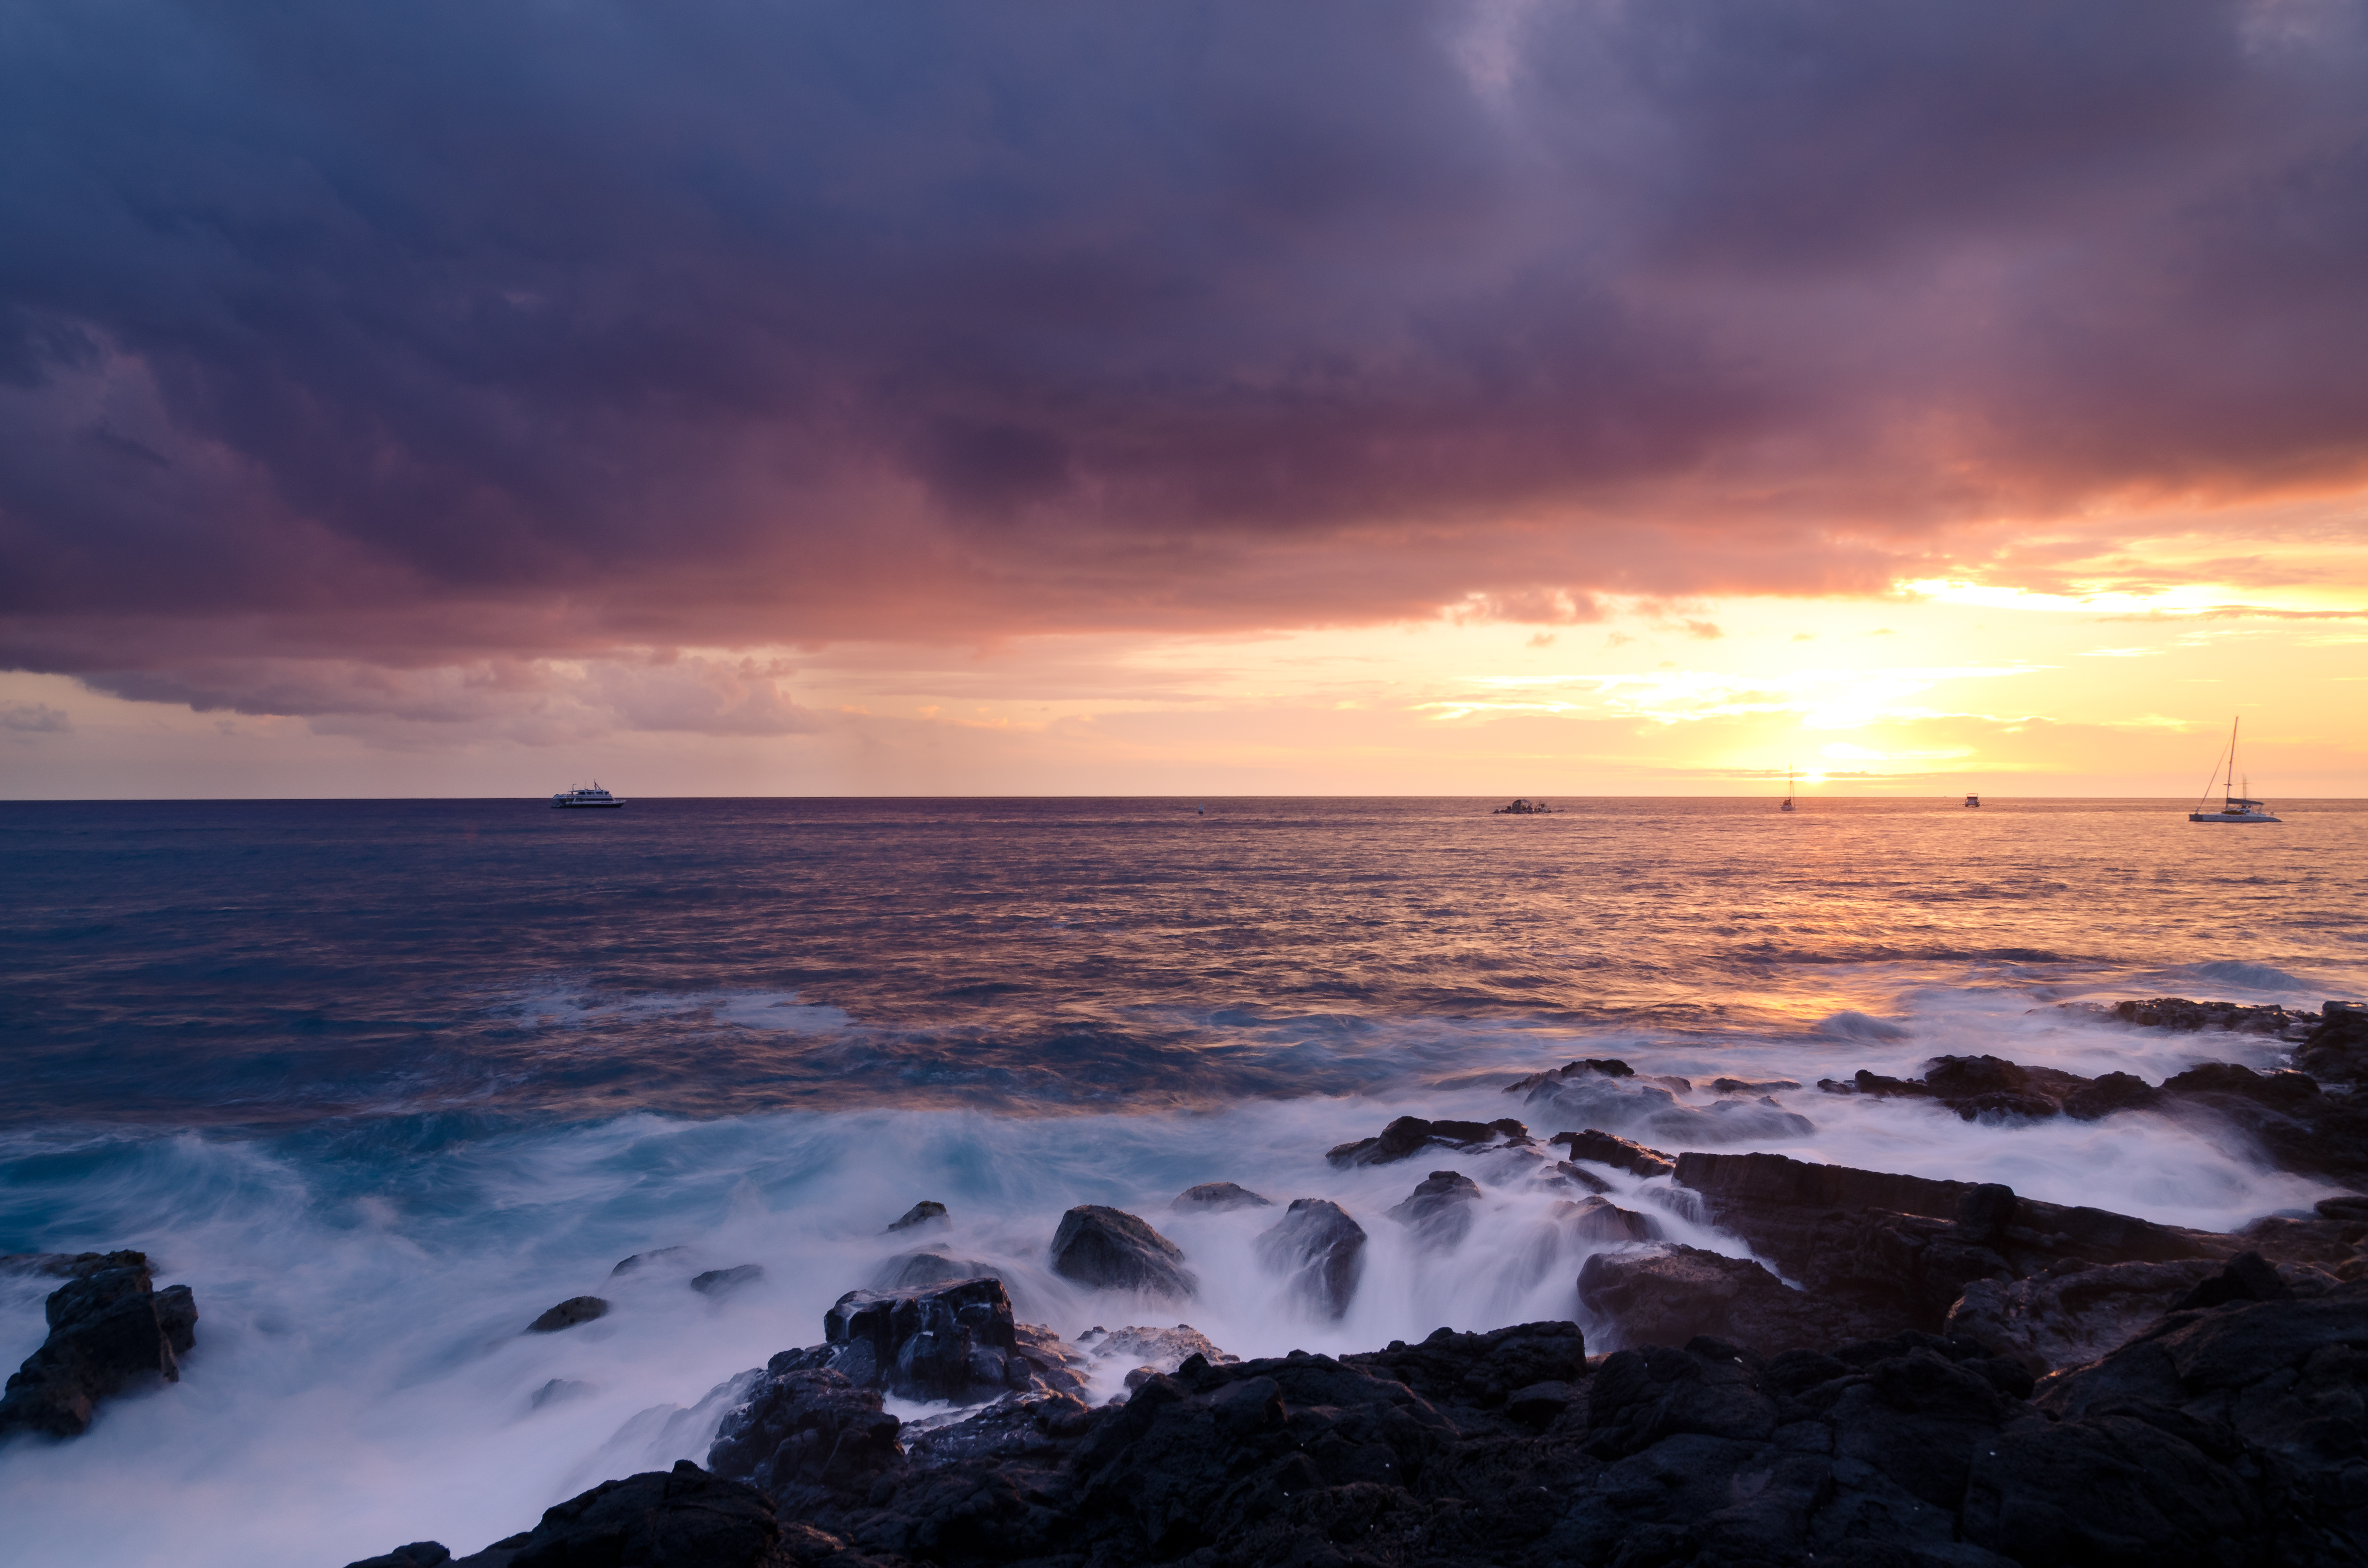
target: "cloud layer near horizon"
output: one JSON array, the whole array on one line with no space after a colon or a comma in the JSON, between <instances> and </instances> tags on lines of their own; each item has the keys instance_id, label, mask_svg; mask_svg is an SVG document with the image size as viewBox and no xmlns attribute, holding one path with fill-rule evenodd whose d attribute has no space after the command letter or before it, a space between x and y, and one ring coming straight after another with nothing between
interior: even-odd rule
<instances>
[{"instance_id":1,"label":"cloud layer near horizon","mask_svg":"<svg viewBox=\"0 0 2368 1568\"><path fill-rule=\"evenodd\" d=\"M2112 551L2083 516L2344 491L2368 480L2368 28L2357 3L1986 0L1114 6L723 3L300 7L78 0L12 7L0 31L0 663L201 706L313 713L436 702L436 683L358 673L669 648L1343 624L1464 611L1541 623L1592 619L1600 595L1867 592L2014 547L1983 525L2060 522L2079 551ZM766 733L803 721L718 698L712 723Z\"/></svg>"}]
</instances>

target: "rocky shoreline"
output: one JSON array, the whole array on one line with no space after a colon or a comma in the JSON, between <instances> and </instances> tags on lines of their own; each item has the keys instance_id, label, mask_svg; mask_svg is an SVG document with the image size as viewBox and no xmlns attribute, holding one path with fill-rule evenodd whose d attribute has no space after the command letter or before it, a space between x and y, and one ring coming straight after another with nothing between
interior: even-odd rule
<instances>
[{"instance_id":1,"label":"rocky shoreline","mask_svg":"<svg viewBox=\"0 0 2368 1568\"><path fill-rule=\"evenodd\" d=\"M1443 1261L1467 1231L1486 1192L1455 1161L1549 1194L1552 1225L1594 1245L1570 1284L1577 1320L1435 1334L1358 1354L1237 1358L1184 1323L1096 1328L1071 1340L1017 1319L1002 1279L930 1238L950 1217L925 1200L887 1228L906 1250L825 1314L820 1343L787 1349L710 1394L726 1412L703 1460L611 1481L549 1510L538 1525L461 1559L430 1540L363 1560L356 1568L729 1568L1289 1563L1397 1566L1722 1564L2368 1563L2368 1198L2356 1191L2225 1235L2023 1197L2008 1187L1643 1142L1588 1124L1535 1138L1523 1121L1405 1119L1327 1154L1336 1168L1406 1165L1407 1196L1376 1217ZM1823 1092L1941 1102L1969 1119L2219 1116L2246 1128L2282 1165L2367 1186L2368 1012L2331 1004L2318 1017L2160 999L2112 1010L2127 1025L2275 1035L2294 1045L2291 1070L2206 1063L2155 1085L2122 1073L2093 1079L1987 1057L1936 1057L1912 1080L1862 1073ZM0 1259L54 1278L49 1339L8 1384L0 1427L74 1437L108 1397L177 1377L197 1318L187 1287L155 1290L146 1256L133 1252ZM1176 1212L1254 1212L1257 1260L1319 1320L1339 1320L1360 1286L1368 1232L1337 1203L1208 1182L1177 1196ZM1799 1084L1718 1079L1711 1109L1677 1104L1691 1085L1590 1059L1511 1084L1535 1117L1620 1101L1667 1106L1621 1126L1729 1131L1800 1119L1771 1097ZM1084 1204L1063 1215L1043 1256L1075 1285L1181 1307L1200 1288L1190 1259L1144 1216ZM1669 1241L1664 1221L1680 1212L1748 1244L1743 1258ZM608 1312L603 1298L575 1295L518 1330L564 1335ZM751 1264L688 1278L688 1289L719 1296L760 1276ZM946 1415L901 1421L888 1400L948 1403ZM623 1259L613 1273L689 1265L661 1251ZM1645 1180L1662 1218L1613 1200Z\"/></svg>"},{"instance_id":2,"label":"rocky shoreline","mask_svg":"<svg viewBox=\"0 0 2368 1568\"><path fill-rule=\"evenodd\" d=\"M605 1568L635 1563L764 1568L1118 1568L1118 1564L1599 1565L2238 1565L2368 1563L2368 1197L2351 1195L2225 1235L2021 1197L2009 1187L1805 1163L1770 1153L1665 1152L1590 1126L1535 1140L1522 1122L1405 1119L1327 1155L1339 1167L1513 1154L1534 1181L1568 1189L1558 1221L1600 1242L1574 1281L1577 1306L1623 1347L1590 1355L1576 1321L1435 1334L1357 1355L1232 1358L1187 1325L1094 1330L1075 1345L1016 1319L998 1278L927 1279L847 1293L825 1318L824 1337L726 1385L733 1403L705 1460L608 1483L550 1510L536 1527L463 1559L422 1541L354 1568ZM2123 1074L2095 1079L1987 1058L1936 1058L1915 1081L1861 1074L1826 1092L1942 1099L1967 1118L2165 1112L2229 1116L2295 1169L2368 1172L2353 1096L2368 1065L2368 1014L2331 1006L2318 1020L2170 1000L2125 1005L2127 1023L2286 1035L2311 1071L2206 1065L2155 1085ZM1194 1284L1183 1253L1138 1215L1087 1205L1065 1215L1050 1250L1055 1270L1079 1282L1186 1301ZM1335 1203L1303 1198L1283 1208L1258 1242L1260 1262L1333 1317L1354 1290L1365 1230ZM1651 1216L1615 1206L1598 1170L1657 1179L1756 1255L1743 1259L1663 1241ZM1448 1248L1482 1190L1458 1170L1432 1169L1385 1218ZM1512 1085L1534 1105L1584 1104L1598 1082L1634 1091L1626 1063L1588 1060ZM1232 1182L1179 1194L1178 1210L1279 1208ZM908 1426L883 1407L887 1397L989 1403ZM1109 1356L1133 1361L1121 1397L1087 1403L1090 1373ZM1721 1080L1721 1094L1799 1087ZM923 1251L903 1267L956 1261Z\"/></svg>"}]
</instances>

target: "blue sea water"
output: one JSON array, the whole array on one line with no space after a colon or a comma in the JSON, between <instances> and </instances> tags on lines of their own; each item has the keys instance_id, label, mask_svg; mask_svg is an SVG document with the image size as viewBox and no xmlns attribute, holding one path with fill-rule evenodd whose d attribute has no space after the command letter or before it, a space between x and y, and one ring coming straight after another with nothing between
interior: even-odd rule
<instances>
[{"instance_id":1,"label":"blue sea water","mask_svg":"<svg viewBox=\"0 0 2368 1568\"><path fill-rule=\"evenodd\" d=\"M820 1335L821 1311L905 1248L882 1227L919 1198L952 1206L943 1246L1003 1272L1024 1315L1072 1335L1095 1323L1177 1321L1177 1309L1080 1291L1042 1267L1061 1210L1091 1200L1144 1212L1187 1249L1203 1289L1181 1315L1236 1353L1361 1348L1429 1331L1573 1314L1578 1263L1511 1164L1469 1163L1490 1199L1452 1259L1421 1256L1383 1215L1424 1172L1331 1169L1322 1153L1402 1114L1522 1118L1541 1136L1579 1118L1668 1147L1758 1147L1876 1168L2007 1181L2030 1194L2223 1229L2322 1195L2222 1129L2133 1115L2099 1123L1968 1124L1936 1108L1820 1096L1815 1080L1964 1051L2158 1078L2203 1059L2273 1063L2275 1041L2126 1030L2055 1003L2168 994L2308 1006L2368 989L2368 812L2353 801L2283 803L2279 827L2193 826L2161 801L1817 801L1786 818L1759 800L1582 801L1548 818L1495 817L1477 801L638 801L621 812L562 812L518 801L26 803L1 806L0 1252L142 1246L204 1313L182 1383L115 1404L83 1439L0 1448L0 1511L20 1563L336 1563L422 1536L472 1551L585 1484L701 1452L731 1375ZM1309 1322L1255 1263L1256 1213L1184 1217L1166 1208L1183 1186L1213 1179L1342 1202L1373 1234L1367 1276L1344 1323ZM1577 1105L1505 1095L1517 1076L1586 1055L1694 1081L1687 1093ZM40 1341L41 1279L0 1273L0 1357L11 1365ZM609 1317L559 1335L518 1334L543 1306L590 1290L616 1301ZM1622 1191L1697 1244L1748 1249L1688 1221L1662 1181ZM748 1262L763 1278L719 1300L689 1290L692 1272ZM1712 1091L1717 1075L1803 1084L1761 1096ZM612 1280L616 1260L663 1246L684 1251Z\"/></svg>"}]
</instances>

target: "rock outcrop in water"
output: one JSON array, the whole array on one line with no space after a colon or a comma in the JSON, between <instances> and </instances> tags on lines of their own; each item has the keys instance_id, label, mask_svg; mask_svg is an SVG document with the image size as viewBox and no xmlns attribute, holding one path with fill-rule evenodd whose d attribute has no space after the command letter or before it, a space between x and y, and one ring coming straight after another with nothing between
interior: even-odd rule
<instances>
[{"instance_id":1,"label":"rock outcrop in water","mask_svg":"<svg viewBox=\"0 0 2368 1568\"><path fill-rule=\"evenodd\" d=\"M1360 1280L1367 1232L1338 1204L1326 1199L1303 1199L1292 1201L1281 1221L1257 1238L1256 1252L1260 1263L1271 1273L1282 1277L1302 1301L1322 1316L1336 1321L1344 1315Z\"/></svg>"},{"instance_id":2,"label":"rock outcrop in water","mask_svg":"<svg viewBox=\"0 0 2368 1568\"><path fill-rule=\"evenodd\" d=\"M1047 1329L1017 1323L1001 1280L981 1278L913 1290L847 1291L825 1315L825 1344L774 1358L768 1375L826 1369L858 1388L881 1390L909 1400L969 1403L1021 1392L1079 1392L1086 1381L1076 1369L1084 1358Z\"/></svg>"},{"instance_id":3,"label":"rock outcrop in water","mask_svg":"<svg viewBox=\"0 0 2368 1568\"><path fill-rule=\"evenodd\" d=\"M2368 1183L2368 1095L2356 1090L2328 1092L2301 1071L2258 1072L2238 1063L2203 1063L2152 1086L2135 1074L2115 1072L2092 1080L2055 1070L1982 1058L1936 1058L1922 1079L1897 1079L1861 1070L1852 1081L1821 1080L1819 1088L1827 1093L1936 1100L1970 1120L1989 1113L2037 1120L2061 1114L2090 1120L2130 1110L2214 1115L2250 1134L2282 1169Z\"/></svg>"},{"instance_id":4,"label":"rock outcrop in water","mask_svg":"<svg viewBox=\"0 0 2368 1568\"><path fill-rule=\"evenodd\" d=\"M1666 1175L1675 1169L1675 1158L1661 1152L1590 1127L1582 1131L1557 1132L1548 1141L1550 1145L1569 1147L1571 1160L1600 1164L1645 1177Z\"/></svg>"},{"instance_id":5,"label":"rock outcrop in water","mask_svg":"<svg viewBox=\"0 0 2368 1568\"><path fill-rule=\"evenodd\" d=\"M0 1260L18 1271L51 1275L67 1280L44 1301L48 1337L9 1379L0 1398L0 1436L26 1430L63 1437L86 1431L100 1401L158 1381L178 1381L179 1358L193 1349L198 1312L188 1286L154 1290L147 1255L129 1250L105 1254L22 1256Z\"/></svg>"},{"instance_id":6,"label":"rock outcrop in water","mask_svg":"<svg viewBox=\"0 0 2368 1568\"><path fill-rule=\"evenodd\" d=\"M888 1234L929 1225L942 1225L950 1223L949 1210L943 1203L933 1200L921 1200L913 1205L907 1211L885 1228Z\"/></svg>"},{"instance_id":7,"label":"rock outcrop in water","mask_svg":"<svg viewBox=\"0 0 2368 1568\"><path fill-rule=\"evenodd\" d=\"M1272 1200L1229 1181L1200 1184L1187 1189L1171 1201L1171 1208L1178 1211L1198 1212L1225 1212L1243 1208L1272 1207Z\"/></svg>"},{"instance_id":8,"label":"rock outcrop in water","mask_svg":"<svg viewBox=\"0 0 2368 1568\"><path fill-rule=\"evenodd\" d=\"M1418 1247L1427 1252L1451 1251L1467 1237L1473 1222L1473 1208L1483 1197L1477 1183L1455 1170L1432 1171L1405 1199L1386 1211L1387 1216L1413 1231Z\"/></svg>"},{"instance_id":9,"label":"rock outcrop in water","mask_svg":"<svg viewBox=\"0 0 2368 1568\"><path fill-rule=\"evenodd\" d=\"M529 1324L526 1332L542 1334L553 1333L597 1320L609 1312L609 1302L598 1297L585 1295L568 1299L546 1310Z\"/></svg>"},{"instance_id":10,"label":"rock outcrop in water","mask_svg":"<svg viewBox=\"0 0 2368 1568\"><path fill-rule=\"evenodd\" d=\"M1139 1290L1175 1298L1190 1297L1197 1290L1198 1280L1184 1266L1185 1256L1179 1247L1135 1215L1100 1205L1082 1205L1070 1209L1063 1217L1051 1247L1051 1266L1057 1275L1094 1288Z\"/></svg>"},{"instance_id":11,"label":"rock outcrop in water","mask_svg":"<svg viewBox=\"0 0 2368 1568\"><path fill-rule=\"evenodd\" d=\"M1429 1150L1470 1152L1505 1142L1527 1139L1527 1128L1519 1120L1508 1118L1486 1123L1450 1119L1433 1120L1409 1116L1392 1120L1378 1136L1336 1146L1325 1156L1329 1164L1341 1168L1394 1163Z\"/></svg>"},{"instance_id":12,"label":"rock outcrop in water","mask_svg":"<svg viewBox=\"0 0 2368 1568\"><path fill-rule=\"evenodd\" d=\"M1216 1367L1196 1358L1100 1409L1056 1394L998 1403L964 1422L910 1434L841 1382L814 1382L779 1428L805 1437L756 1452L737 1437L718 1440L708 1474L689 1464L606 1483L549 1511L536 1528L460 1562L466 1568L588 1568L661 1562L672 1568L985 1568L997 1564L1388 1564L1395 1568L1577 1563L1590 1568L2062 1564L2236 1568L2360 1562L2368 1542L2368 1284L2305 1301L2240 1301L2170 1312L2095 1363L2034 1385L2022 1363L1971 1338L1911 1333L1762 1357L1713 1338L1620 1350L1589 1369L1573 1325L1550 1322L1337 1358L1296 1354Z\"/></svg>"}]
</instances>

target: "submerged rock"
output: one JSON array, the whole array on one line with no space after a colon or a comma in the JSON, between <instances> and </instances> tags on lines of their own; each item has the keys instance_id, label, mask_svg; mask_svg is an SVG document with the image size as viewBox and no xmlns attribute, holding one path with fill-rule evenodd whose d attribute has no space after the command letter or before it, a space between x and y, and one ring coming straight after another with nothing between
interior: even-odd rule
<instances>
[{"instance_id":1,"label":"submerged rock","mask_svg":"<svg viewBox=\"0 0 2368 1568\"><path fill-rule=\"evenodd\" d=\"M1255 1251L1264 1267L1285 1278L1294 1294L1319 1314L1336 1320L1344 1315L1360 1279L1367 1233L1340 1206L1326 1199L1303 1199L1292 1200L1281 1221L1258 1237Z\"/></svg>"},{"instance_id":2,"label":"submerged rock","mask_svg":"<svg viewBox=\"0 0 2368 1568\"><path fill-rule=\"evenodd\" d=\"M915 1204L903 1215L886 1227L886 1233L892 1233L934 1223L941 1224L950 1223L949 1210L944 1204L932 1200L922 1200Z\"/></svg>"},{"instance_id":3,"label":"submerged rock","mask_svg":"<svg viewBox=\"0 0 2368 1568\"><path fill-rule=\"evenodd\" d=\"M545 1334L556 1332L598 1319L609 1312L609 1302L598 1297L585 1295L566 1300L548 1309L530 1323L525 1332Z\"/></svg>"},{"instance_id":4,"label":"submerged rock","mask_svg":"<svg viewBox=\"0 0 2368 1568\"><path fill-rule=\"evenodd\" d=\"M1419 1245L1428 1250L1451 1250L1463 1242L1473 1224L1472 1206L1483 1196L1477 1184L1455 1170L1432 1171L1405 1199L1386 1211L1388 1217L1413 1229Z\"/></svg>"},{"instance_id":5,"label":"submerged rock","mask_svg":"<svg viewBox=\"0 0 2368 1568\"><path fill-rule=\"evenodd\" d=\"M1434 1147L1467 1151L1506 1140L1527 1139L1527 1126L1510 1117L1486 1123L1450 1119L1433 1120L1410 1116L1395 1119L1378 1136L1336 1146L1326 1153L1327 1162L1339 1168L1394 1163Z\"/></svg>"},{"instance_id":6,"label":"submerged rock","mask_svg":"<svg viewBox=\"0 0 2368 1568\"><path fill-rule=\"evenodd\" d=\"M871 1289L886 1290L900 1290L945 1283L955 1280L983 1278L999 1278L997 1267L982 1260L955 1258L936 1251L921 1251L898 1255L886 1261L874 1275Z\"/></svg>"},{"instance_id":7,"label":"submerged rock","mask_svg":"<svg viewBox=\"0 0 2368 1568\"><path fill-rule=\"evenodd\" d=\"M611 1278L624 1276L653 1266L686 1266L693 1256L693 1250L687 1246L676 1245L632 1255L617 1263L611 1270Z\"/></svg>"},{"instance_id":8,"label":"submerged rock","mask_svg":"<svg viewBox=\"0 0 2368 1568\"><path fill-rule=\"evenodd\" d=\"M99 1401L158 1381L178 1381L180 1356L193 1349L198 1312L187 1285L155 1291L146 1255L128 1250L106 1254L43 1255L29 1271L64 1277L68 1281L46 1299L44 1309L50 1334L8 1381L0 1401L0 1435L27 1430L63 1437L87 1430Z\"/></svg>"},{"instance_id":9,"label":"submerged rock","mask_svg":"<svg viewBox=\"0 0 2368 1568\"><path fill-rule=\"evenodd\" d=\"M1187 1189L1171 1201L1171 1209L1183 1211L1224 1212L1246 1207L1272 1207L1272 1200L1229 1181L1200 1184Z\"/></svg>"},{"instance_id":10,"label":"submerged rock","mask_svg":"<svg viewBox=\"0 0 2368 1568\"><path fill-rule=\"evenodd\" d=\"M1172 1297L1189 1297L1197 1290L1198 1279L1184 1267L1185 1256L1181 1249L1135 1215L1100 1205L1079 1205L1065 1212L1052 1244L1051 1268L1063 1277L1094 1288L1140 1290Z\"/></svg>"},{"instance_id":11,"label":"submerged rock","mask_svg":"<svg viewBox=\"0 0 2368 1568\"><path fill-rule=\"evenodd\" d=\"M721 1297L760 1280L764 1276L764 1269L758 1265L746 1264L731 1267L706 1271L694 1276L689 1282L690 1289L712 1297Z\"/></svg>"}]
</instances>

